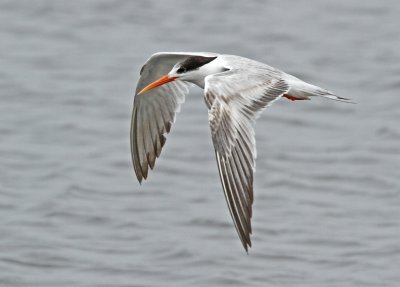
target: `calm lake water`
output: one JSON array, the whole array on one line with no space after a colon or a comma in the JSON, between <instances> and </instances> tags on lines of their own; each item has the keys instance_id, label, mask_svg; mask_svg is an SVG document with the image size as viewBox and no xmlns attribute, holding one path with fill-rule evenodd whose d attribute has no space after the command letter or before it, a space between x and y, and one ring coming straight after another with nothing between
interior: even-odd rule
<instances>
[{"instance_id":1,"label":"calm lake water","mask_svg":"<svg viewBox=\"0 0 400 287\"><path fill-rule=\"evenodd\" d=\"M211 1L0 1L0 286L77 286L82 287L179 286L399 286L400 276L400 68L400 1ZM158 51L208 51L241 55L262 61L356 101L357 106L321 99L301 102L279 101L263 114L256 125L258 153L253 220L253 245L248 256L243 250L228 212L217 171L202 90L194 88L178 116L161 158L145 183L140 186L136 180L130 158L129 138L130 118L135 87L141 66L150 55Z\"/></svg>"}]
</instances>

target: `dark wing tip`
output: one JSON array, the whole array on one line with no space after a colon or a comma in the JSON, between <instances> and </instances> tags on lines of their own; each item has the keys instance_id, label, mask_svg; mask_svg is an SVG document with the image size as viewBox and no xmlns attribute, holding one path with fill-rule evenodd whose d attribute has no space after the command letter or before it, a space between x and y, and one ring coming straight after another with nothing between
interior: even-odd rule
<instances>
[{"instance_id":1,"label":"dark wing tip","mask_svg":"<svg viewBox=\"0 0 400 287\"><path fill-rule=\"evenodd\" d=\"M134 169L136 177L139 183L141 184L143 180L143 177L141 171L138 171L134 162L133 166L134 164Z\"/></svg>"},{"instance_id":2,"label":"dark wing tip","mask_svg":"<svg viewBox=\"0 0 400 287\"><path fill-rule=\"evenodd\" d=\"M249 238L245 240L242 240L242 244L247 254L249 253L249 248L253 247L252 246L251 240L250 237L251 231L249 234Z\"/></svg>"}]
</instances>

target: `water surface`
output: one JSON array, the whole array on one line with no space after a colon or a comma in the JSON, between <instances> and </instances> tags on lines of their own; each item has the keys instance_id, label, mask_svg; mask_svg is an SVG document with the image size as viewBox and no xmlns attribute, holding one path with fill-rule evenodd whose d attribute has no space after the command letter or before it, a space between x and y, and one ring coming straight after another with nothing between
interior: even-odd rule
<instances>
[{"instance_id":1,"label":"water surface","mask_svg":"<svg viewBox=\"0 0 400 287\"><path fill-rule=\"evenodd\" d=\"M400 279L400 125L400 79L399 1L332 1L185 1L0 1L0 286L86 286L397 286ZM356 101L357 106L320 99L302 102L278 101L263 114L256 125L258 153L253 222L253 246L248 256L243 250L229 215L218 176L202 92L199 88L194 88L183 107L156 168L142 186L137 183L130 160L129 131L134 88L143 62L156 51L209 51L242 55L265 62Z\"/></svg>"}]
</instances>

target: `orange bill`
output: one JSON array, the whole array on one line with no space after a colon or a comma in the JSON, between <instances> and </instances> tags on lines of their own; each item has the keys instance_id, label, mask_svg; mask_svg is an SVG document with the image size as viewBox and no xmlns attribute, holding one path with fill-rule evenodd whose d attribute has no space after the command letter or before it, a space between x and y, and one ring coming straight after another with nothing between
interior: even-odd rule
<instances>
[{"instance_id":1,"label":"orange bill","mask_svg":"<svg viewBox=\"0 0 400 287\"><path fill-rule=\"evenodd\" d=\"M140 95L150 90L167 83L175 80L177 78L175 77L169 77L168 75L164 75L164 76L150 84L141 90L138 94L139 95Z\"/></svg>"}]
</instances>

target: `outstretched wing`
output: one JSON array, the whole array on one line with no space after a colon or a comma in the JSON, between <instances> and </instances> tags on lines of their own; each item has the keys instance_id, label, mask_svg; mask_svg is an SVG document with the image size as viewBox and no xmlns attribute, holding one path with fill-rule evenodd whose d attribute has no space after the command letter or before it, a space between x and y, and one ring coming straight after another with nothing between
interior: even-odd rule
<instances>
[{"instance_id":1,"label":"outstretched wing","mask_svg":"<svg viewBox=\"0 0 400 287\"><path fill-rule=\"evenodd\" d=\"M229 71L205 77L205 100L209 110L209 119L219 172L226 200L238 234L246 251L251 244L250 236L251 232L251 223L253 196L253 174L255 170L256 149L253 125L256 119L264 108L280 97L289 90L289 86L284 80L257 73L252 74L248 71L240 69L234 69Z\"/></svg>"},{"instance_id":2,"label":"outstretched wing","mask_svg":"<svg viewBox=\"0 0 400 287\"><path fill-rule=\"evenodd\" d=\"M166 134L170 132L171 127L175 119L175 114L180 110L180 104L184 102L186 93L188 93L190 84L177 80L158 87L138 96L138 92L146 86L169 72L176 63L192 55L184 53L156 53L145 63L140 72L140 78L137 84L133 108L130 135L132 161L137 178L139 182L147 178L149 165L152 170L157 157L159 157L166 140Z\"/></svg>"}]
</instances>

